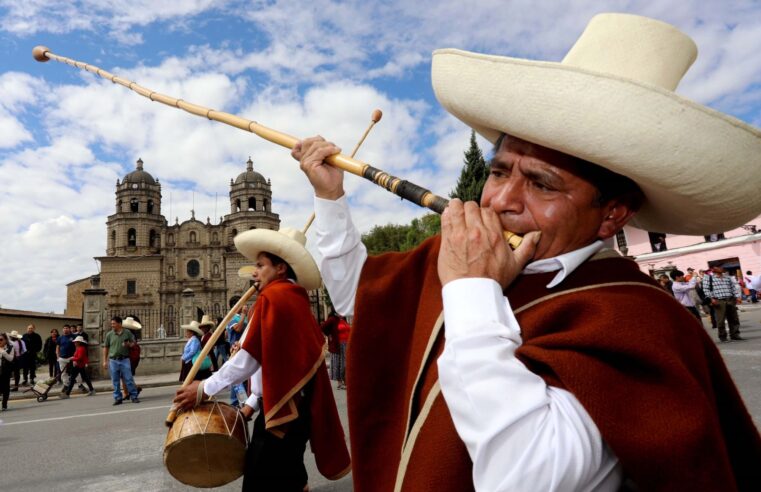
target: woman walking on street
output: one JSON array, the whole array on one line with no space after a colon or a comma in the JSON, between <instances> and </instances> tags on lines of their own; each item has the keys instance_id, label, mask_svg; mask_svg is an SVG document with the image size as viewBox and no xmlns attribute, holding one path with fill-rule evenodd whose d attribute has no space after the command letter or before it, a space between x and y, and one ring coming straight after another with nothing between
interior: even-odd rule
<instances>
[{"instance_id":1,"label":"woman walking on street","mask_svg":"<svg viewBox=\"0 0 761 492\"><path fill-rule=\"evenodd\" d=\"M2 396L2 411L7 410L7 403L9 398L10 388L10 380L13 368L14 352L7 336L5 333L0 333L0 393Z\"/></svg>"},{"instance_id":2,"label":"woman walking on street","mask_svg":"<svg viewBox=\"0 0 761 492\"><path fill-rule=\"evenodd\" d=\"M74 340L76 347L75 352L71 361L72 365L71 369L71 373L68 384L59 397L63 399L69 398L72 389L77 375L81 375L82 380L87 386L89 390L88 396L93 396L95 392L87 371L87 366L89 362L87 351L87 343L82 336L77 336Z\"/></svg>"},{"instance_id":3,"label":"woman walking on street","mask_svg":"<svg viewBox=\"0 0 761 492\"><path fill-rule=\"evenodd\" d=\"M194 320L187 325L181 325L181 328L185 329L188 340L186 344L181 357L182 365L179 381L184 382L193 364L196 357L200 354L202 346L201 341L203 334L198 322ZM202 380L208 378L211 374L211 360L207 355L208 362L204 361L196 375L194 380Z\"/></svg>"}]
</instances>

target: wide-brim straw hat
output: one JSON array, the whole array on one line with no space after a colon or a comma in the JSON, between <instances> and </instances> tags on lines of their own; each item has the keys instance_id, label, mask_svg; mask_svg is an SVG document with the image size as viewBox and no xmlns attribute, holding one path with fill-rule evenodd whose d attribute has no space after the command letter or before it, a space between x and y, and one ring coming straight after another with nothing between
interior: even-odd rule
<instances>
[{"instance_id":1,"label":"wide-brim straw hat","mask_svg":"<svg viewBox=\"0 0 761 492\"><path fill-rule=\"evenodd\" d=\"M22 339L23 336L19 334L17 330L12 330L8 335L9 337L17 339Z\"/></svg>"},{"instance_id":2,"label":"wide-brim straw hat","mask_svg":"<svg viewBox=\"0 0 761 492\"><path fill-rule=\"evenodd\" d=\"M182 329L191 331L199 335L203 336L204 334L202 330L200 329L200 325L198 321L194 320L192 320L189 324L185 325L181 325Z\"/></svg>"},{"instance_id":3,"label":"wide-brim straw hat","mask_svg":"<svg viewBox=\"0 0 761 492\"><path fill-rule=\"evenodd\" d=\"M122 322L122 326L125 328L133 330L140 330L142 329L142 325L131 317L126 317Z\"/></svg>"},{"instance_id":4,"label":"wide-brim straw hat","mask_svg":"<svg viewBox=\"0 0 761 492\"><path fill-rule=\"evenodd\" d=\"M255 229L246 231L235 236L234 243L239 252L252 261L256 261L258 256L262 252L268 252L281 258L289 264L297 276L297 283L308 290L317 289L321 284L321 277L315 261L305 247L306 237L302 231L286 227L276 231L264 229Z\"/></svg>"},{"instance_id":5,"label":"wide-brim straw hat","mask_svg":"<svg viewBox=\"0 0 761 492\"><path fill-rule=\"evenodd\" d=\"M502 132L589 161L636 181L647 198L631 224L649 231L699 235L734 229L761 214L761 174L756 172L761 162L761 132L744 122L681 97L673 91L698 54L694 41L670 24L630 14L600 14L591 19L585 31L560 63L487 55L452 49L434 51L432 66L432 84L438 100L447 110L494 144Z\"/></svg>"},{"instance_id":6,"label":"wide-brim straw hat","mask_svg":"<svg viewBox=\"0 0 761 492\"><path fill-rule=\"evenodd\" d=\"M78 336L73 340L74 343L79 342L87 344L89 343L81 336Z\"/></svg>"},{"instance_id":7,"label":"wide-brim straw hat","mask_svg":"<svg viewBox=\"0 0 761 492\"><path fill-rule=\"evenodd\" d=\"M214 327L216 326L216 324L208 315L204 314L202 317L200 324L199 322L199 327L207 326Z\"/></svg>"}]
</instances>

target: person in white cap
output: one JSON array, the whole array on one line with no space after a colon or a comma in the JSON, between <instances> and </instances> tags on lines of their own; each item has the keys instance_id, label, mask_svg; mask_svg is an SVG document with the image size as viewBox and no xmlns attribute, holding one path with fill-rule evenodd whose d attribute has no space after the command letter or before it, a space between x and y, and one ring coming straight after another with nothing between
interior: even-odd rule
<instances>
[{"instance_id":1,"label":"person in white cap","mask_svg":"<svg viewBox=\"0 0 761 492\"><path fill-rule=\"evenodd\" d=\"M298 143L292 151L315 189L316 233L323 277L338 313L356 316L347 362L348 405L355 489L368 490L619 490L622 486L643 490L758 490L761 486L761 439L713 342L689 313L630 262L603 245L628 223L653 232L700 235L740 226L761 213L761 175L752 171L761 164L761 132L750 125L679 96L674 89L698 54L693 40L670 24L634 15L603 14L594 17L562 62L534 61L445 49L433 53L432 82L437 98L448 111L493 143L495 150L480 205L452 200L442 216L442 233L411 252L368 258L348 211L341 172L323 161L341 150L317 136ZM503 229L525 236L522 245L512 252L503 239ZM377 381L388 382L379 396Z\"/></svg>"},{"instance_id":2,"label":"person in white cap","mask_svg":"<svg viewBox=\"0 0 761 492\"><path fill-rule=\"evenodd\" d=\"M95 395L95 391L91 382L87 369L89 363L88 350L88 343L83 336L79 335L75 337L74 342L76 347L75 352L71 360L72 368L68 384L64 388L59 396L63 399L69 398L77 375L80 375L83 383L87 385L89 397Z\"/></svg>"},{"instance_id":3,"label":"person in white cap","mask_svg":"<svg viewBox=\"0 0 761 492\"><path fill-rule=\"evenodd\" d=\"M240 411L247 418L251 418L255 410L259 410L246 456L243 490L303 492L308 489L308 477L303 458L308 441L318 469L328 479L335 480L349 473L351 463L324 359L324 338L313 316L307 291L319 288L321 281L316 263L304 246L306 239L302 231L283 227L278 231L262 229L250 230L236 236L234 240L237 249L247 258L255 262L250 274L258 290L258 297L248 317L250 321L237 352L213 375L200 383L195 382L178 390L174 402L180 408L189 409L233 384L252 378L252 392Z\"/></svg>"}]
</instances>

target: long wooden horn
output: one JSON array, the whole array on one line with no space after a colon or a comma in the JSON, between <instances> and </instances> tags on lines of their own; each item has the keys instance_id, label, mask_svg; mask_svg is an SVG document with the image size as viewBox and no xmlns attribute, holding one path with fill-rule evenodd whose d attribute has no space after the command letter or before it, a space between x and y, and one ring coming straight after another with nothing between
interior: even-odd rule
<instances>
[{"instance_id":1,"label":"long wooden horn","mask_svg":"<svg viewBox=\"0 0 761 492\"><path fill-rule=\"evenodd\" d=\"M54 54L46 46L36 46L33 50L34 59L41 62L53 60L86 70L127 88L153 101L184 110L189 113L223 123L255 134L264 139L287 148L291 149L299 142L298 138L269 128L251 120L224 112L215 110L153 91L134 82L110 73L96 66ZM410 182L391 175L368 164L342 154L336 154L325 160L330 164L347 172L364 178L384 188L402 198L441 214L448 204L448 200L433 193L429 190ZM519 247L522 238L512 232L504 231L505 238L513 248Z\"/></svg>"},{"instance_id":2,"label":"long wooden horn","mask_svg":"<svg viewBox=\"0 0 761 492\"><path fill-rule=\"evenodd\" d=\"M217 341L224 331L226 326L236 313L242 309L250 298L256 291L256 288L252 285L227 314L215 330L201 351L195 362L191 368L182 385L183 388L188 385L193 381L205 358L211 351L214 347ZM168 427L171 427L176 418L178 410L174 404L167 417L165 422Z\"/></svg>"}]
</instances>

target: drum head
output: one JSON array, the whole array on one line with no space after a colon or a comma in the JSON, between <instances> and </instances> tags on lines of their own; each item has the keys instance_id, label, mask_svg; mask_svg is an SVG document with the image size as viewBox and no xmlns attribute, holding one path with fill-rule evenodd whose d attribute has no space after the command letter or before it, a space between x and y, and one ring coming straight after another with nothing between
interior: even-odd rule
<instances>
[{"instance_id":1,"label":"drum head","mask_svg":"<svg viewBox=\"0 0 761 492\"><path fill-rule=\"evenodd\" d=\"M243 474L246 450L244 445L237 439L219 434L198 434L182 438L166 447L164 453L164 462L167 469L174 478L187 485L202 488L218 487L234 481Z\"/></svg>"}]
</instances>

